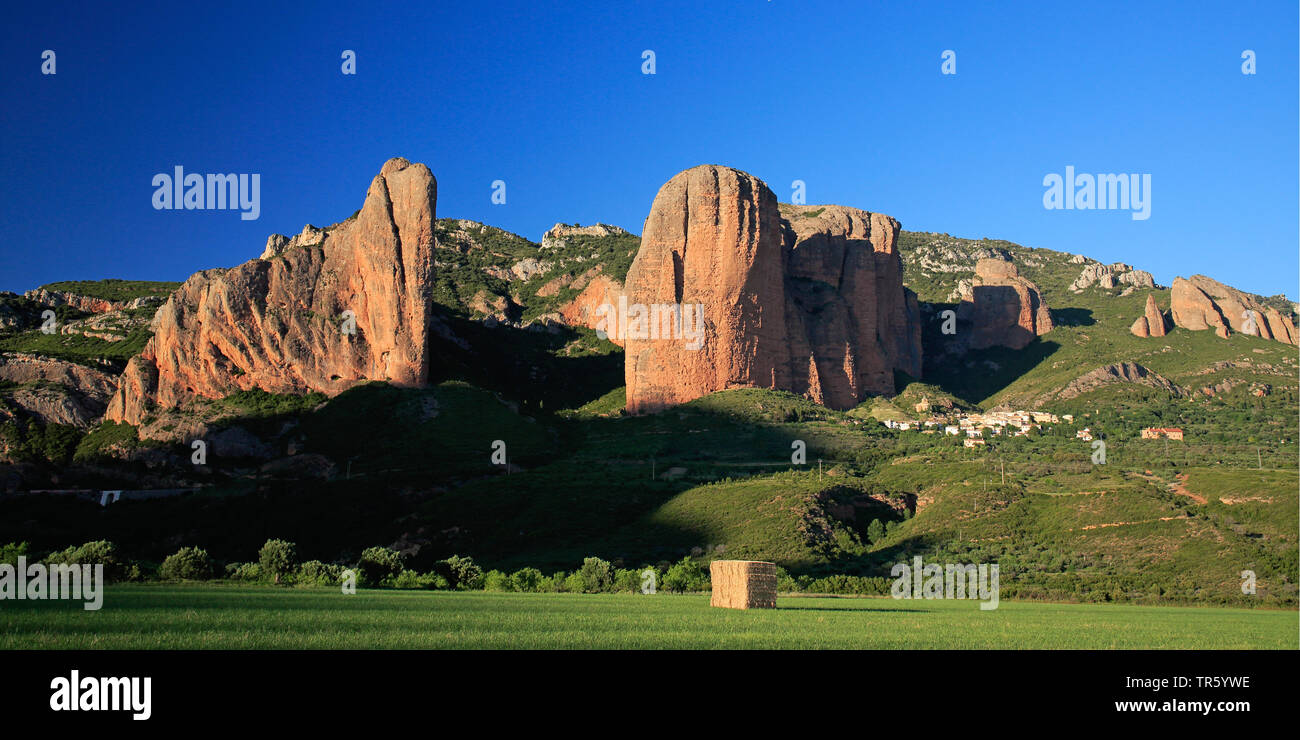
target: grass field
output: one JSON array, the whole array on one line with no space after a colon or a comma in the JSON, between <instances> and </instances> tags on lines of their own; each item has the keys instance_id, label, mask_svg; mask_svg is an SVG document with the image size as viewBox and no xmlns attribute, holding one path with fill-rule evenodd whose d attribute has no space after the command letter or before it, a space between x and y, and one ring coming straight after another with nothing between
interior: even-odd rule
<instances>
[{"instance_id":1,"label":"grass field","mask_svg":"<svg viewBox=\"0 0 1300 740\"><path fill-rule=\"evenodd\" d=\"M782 649L1298 649L1296 611L1002 602L996 611L979 611L978 602L842 598L783 597L777 610L736 611L710 608L707 595L596 595L362 590L348 597L336 591L202 585L121 585L108 588L101 611L83 611L79 602L0 602L0 649L419 649L423 648Z\"/></svg>"}]
</instances>

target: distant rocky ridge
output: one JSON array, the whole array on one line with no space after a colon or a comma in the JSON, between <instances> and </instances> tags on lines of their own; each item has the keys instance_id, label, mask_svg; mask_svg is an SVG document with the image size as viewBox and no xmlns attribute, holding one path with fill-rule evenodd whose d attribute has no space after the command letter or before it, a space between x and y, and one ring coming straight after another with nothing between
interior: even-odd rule
<instances>
[{"instance_id":1,"label":"distant rocky ridge","mask_svg":"<svg viewBox=\"0 0 1300 740\"><path fill-rule=\"evenodd\" d=\"M229 270L217 269L195 273L154 316L154 333L143 353L130 361L106 417L138 425L155 404L170 408L196 397L219 398L234 390L258 388L279 393L323 392L332 395L365 380L384 380L396 385L417 386L428 381L428 341L431 319L436 182L428 167L399 158L387 161L372 182L358 216L329 228L317 245L312 232L297 244L273 238L267 243L274 259L254 259ZM350 319L356 325L353 334L342 329Z\"/></svg>"},{"instance_id":2,"label":"distant rocky ridge","mask_svg":"<svg viewBox=\"0 0 1300 740\"><path fill-rule=\"evenodd\" d=\"M64 291L49 291L43 287L25 292L25 297L49 306L67 306L90 313L103 313L141 308L148 306L159 305L165 301L166 296L144 296L124 301L115 301L96 297L80 295Z\"/></svg>"},{"instance_id":3,"label":"distant rocky ridge","mask_svg":"<svg viewBox=\"0 0 1300 740\"><path fill-rule=\"evenodd\" d=\"M727 388L754 387L789 390L833 408L850 408L874 393L892 393L894 370L920 374L919 317L914 297L902 286L902 270L897 251L898 222L886 216L838 206L780 206L768 185L751 175L725 166L703 165L677 174L661 188L651 207L638 253L627 275L625 293L629 305L702 305L706 337L697 350L684 340L626 337L625 370L628 413L652 412Z\"/></svg>"}]
</instances>

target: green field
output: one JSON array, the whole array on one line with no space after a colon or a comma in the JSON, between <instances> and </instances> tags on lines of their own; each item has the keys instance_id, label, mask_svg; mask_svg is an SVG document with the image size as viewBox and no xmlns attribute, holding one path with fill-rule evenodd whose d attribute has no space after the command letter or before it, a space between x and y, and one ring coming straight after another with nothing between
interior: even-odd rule
<instances>
[{"instance_id":1,"label":"green field","mask_svg":"<svg viewBox=\"0 0 1300 740\"><path fill-rule=\"evenodd\" d=\"M422 649L426 648L771 649L1298 649L1296 611L1002 602L995 611L980 611L976 601L925 601L853 598L782 597L777 610L736 611L710 608L707 595L601 595L360 590L355 596L327 590L199 585L122 585L109 587L100 612L83 611L79 602L7 601L0 605L0 649Z\"/></svg>"}]
</instances>

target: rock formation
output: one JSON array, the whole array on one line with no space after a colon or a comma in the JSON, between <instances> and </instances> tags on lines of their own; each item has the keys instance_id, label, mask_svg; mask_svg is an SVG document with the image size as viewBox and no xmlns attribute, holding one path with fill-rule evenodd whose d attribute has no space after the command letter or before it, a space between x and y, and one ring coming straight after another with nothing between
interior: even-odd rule
<instances>
[{"instance_id":1,"label":"rock formation","mask_svg":"<svg viewBox=\"0 0 1300 740\"><path fill-rule=\"evenodd\" d=\"M1158 307L1153 294L1148 294L1143 316L1138 317L1130 328L1131 333L1142 338L1165 336L1167 332L1164 317Z\"/></svg>"},{"instance_id":2,"label":"rock formation","mask_svg":"<svg viewBox=\"0 0 1300 740\"><path fill-rule=\"evenodd\" d=\"M0 357L0 381L20 385L11 392L11 400L25 411L47 423L56 423L87 428L100 418L117 387L117 380L111 374L71 362L21 353L2 353Z\"/></svg>"},{"instance_id":3,"label":"rock formation","mask_svg":"<svg viewBox=\"0 0 1300 740\"><path fill-rule=\"evenodd\" d=\"M1020 275L1014 263L999 259L988 258L978 260L968 293L962 294L957 316L964 322L969 322L971 333L965 346L970 349L980 349L997 346L1021 349L1038 336L1045 334L1053 328L1050 313L1036 284Z\"/></svg>"},{"instance_id":4,"label":"rock formation","mask_svg":"<svg viewBox=\"0 0 1300 740\"><path fill-rule=\"evenodd\" d=\"M255 259L231 269L204 270L190 277L153 318L154 335L141 354L130 361L108 411L108 419L139 423L152 404L173 407L195 397L221 397L235 390L259 388L280 394L318 391L333 395L365 380L384 380L397 385L418 386L428 381L428 337L431 325L436 181L427 167L400 159L389 160L371 183L361 210L355 217L323 230L317 243L312 232L292 246L273 237L267 245L273 259Z\"/></svg>"},{"instance_id":5,"label":"rock formation","mask_svg":"<svg viewBox=\"0 0 1300 740\"><path fill-rule=\"evenodd\" d=\"M1070 287L1071 292L1078 293L1094 285L1107 289L1112 289L1122 284L1135 288L1145 287L1150 288L1156 287L1154 281L1153 275L1147 271L1137 270L1124 263L1115 263L1108 265L1094 263L1086 265Z\"/></svg>"},{"instance_id":6,"label":"rock formation","mask_svg":"<svg viewBox=\"0 0 1300 740\"><path fill-rule=\"evenodd\" d=\"M567 237L576 236L608 237L613 236L630 236L630 233L621 227L599 223L585 227L576 224L572 225L558 223L544 233L541 243L541 250L565 249Z\"/></svg>"},{"instance_id":7,"label":"rock formation","mask_svg":"<svg viewBox=\"0 0 1300 740\"><path fill-rule=\"evenodd\" d=\"M274 258L289 250L304 246L319 246L325 238L325 231L308 224L304 226L301 233L290 238L280 234L273 234L269 236L265 247L260 259L266 260Z\"/></svg>"},{"instance_id":8,"label":"rock formation","mask_svg":"<svg viewBox=\"0 0 1300 740\"><path fill-rule=\"evenodd\" d=\"M1172 286L1171 301L1171 314L1175 325L1194 331L1214 329L1217 336L1225 338L1234 331L1294 345L1297 341L1296 328L1290 319L1271 306L1265 306L1254 297L1201 275L1194 275L1191 279L1176 278Z\"/></svg>"},{"instance_id":9,"label":"rock formation","mask_svg":"<svg viewBox=\"0 0 1300 740\"><path fill-rule=\"evenodd\" d=\"M1072 381L1056 394L1057 400L1067 400L1109 384L1118 383L1129 383L1141 385L1165 391L1176 397L1187 396L1187 391L1171 381L1139 364L1131 362L1122 362L1096 369L1078 377Z\"/></svg>"},{"instance_id":10,"label":"rock formation","mask_svg":"<svg viewBox=\"0 0 1300 740\"><path fill-rule=\"evenodd\" d=\"M566 323L572 326L583 326L594 329L603 329L601 306L615 307L619 306L619 300L624 294L624 285L618 281L602 274L592 277L575 298L561 307L560 313ZM606 332L607 338L616 345L623 346L624 340L616 334Z\"/></svg>"},{"instance_id":11,"label":"rock formation","mask_svg":"<svg viewBox=\"0 0 1300 740\"><path fill-rule=\"evenodd\" d=\"M133 309L160 304L165 300L165 296L143 296L125 301L117 301L96 297L86 296L64 291L49 291L43 287L25 292L26 298L51 307L64 306L94 314Z\"/></svg>"},{"instance_id":12,"label":"rock formation","mask_svg":"<svg viewBox=\"0 0 1300 740\"><path fill-rule=\"evenodd\" d=\"M893 370L920 375L919 316L915 296L903 288L901 264L896 246L899 223L888 216L837 206L779 206L773 192L759 179L731 168L707 165L680 172L659 190L646 221L640 248L627 276L624 292L631 322L619 320L625 335L627 408L630 413L650 412L727 388L756 387L789 390L834 408L851 408L872 393L893 393ZM672 314L654 308L677 306L687 318L697 305L702 313L703 340L695 343L679 332L650 332L660 326L672 327ZM637 324L636 311L644 310L651 319ZM664 325L653 321L656 314L668 317Z\"/></svg>"}]
</instances>

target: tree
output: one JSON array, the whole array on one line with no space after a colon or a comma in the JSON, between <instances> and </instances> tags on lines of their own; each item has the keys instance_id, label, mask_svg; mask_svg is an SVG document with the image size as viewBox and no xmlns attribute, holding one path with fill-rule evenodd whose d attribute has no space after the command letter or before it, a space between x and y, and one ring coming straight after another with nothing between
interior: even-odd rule
<instances>
[{"instance_id":1,"label":"tree","mask_svg":"<svg viewBox=\"0 0 1300 740\"><path fill-rule=\"evenodd\" d=\"M878 519L873 519L867 529L867 534L869 541L873 544L877 544L883 540L886 534L884 524Z\"/></svg>"},{"instance_id":2,"label":"tree","mask_svg":"<svg viewBox=\"0 0 1300 740\"><path fill-rule=\"evenodd\" d=\"M259 552L259 562L262 574L269 574L273 576L274 582L279 583L281 575L286 575L291 573L296 563L296 544L278 539L268 539Z\"/></svg>"}]
</instances>

